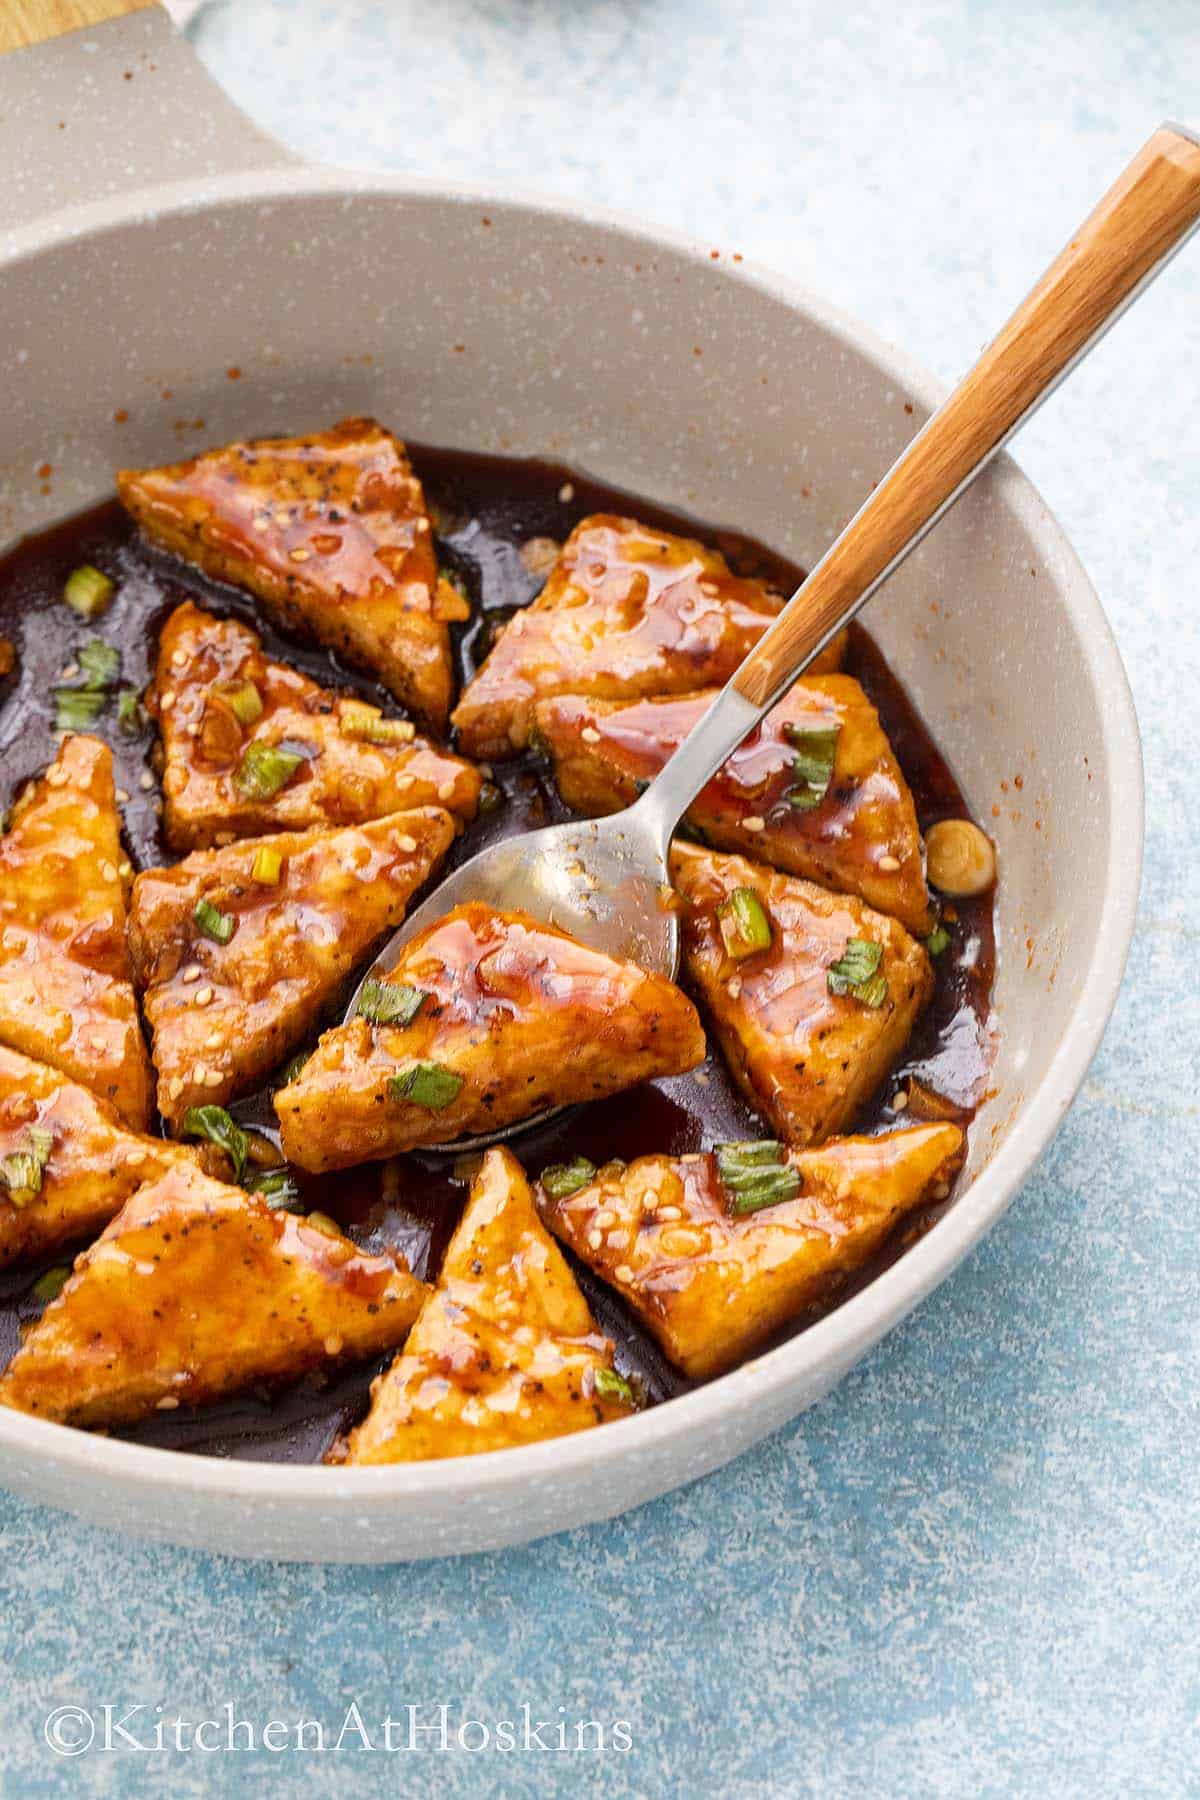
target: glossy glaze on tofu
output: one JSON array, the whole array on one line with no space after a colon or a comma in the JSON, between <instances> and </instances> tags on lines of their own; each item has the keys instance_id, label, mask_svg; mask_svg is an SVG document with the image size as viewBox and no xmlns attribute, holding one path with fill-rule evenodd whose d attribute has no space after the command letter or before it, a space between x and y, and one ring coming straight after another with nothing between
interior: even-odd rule
<instances>
[{"instance_id":1,"label":"glossy glaze on tofu","mask_svg":"<svg viewBox=\"0 0 1200 1800\"><path fill-rule=\"evenodd\" d=\"M323 1171L488 1131L534 1114L545 1107L599 1099L657 1076L681 1073L704 1059L704 1034L694 1006L673 983L583 945L563 932L522 913L498 913L478 903L461 906L411 941L384 984L425 995L411 1023L374 1025L361 1016L325 1034L294 1082L274 1095L284 1153L303 1170Z\"/></svg>"},{"instance_id":2,"label":"glossy glaze on tofu","mask_svg":"<svg viewBox=\"0 0 1200 1800\"><path fill-rule=\"evenodd\" d=\"M965 1149L962 1132L955 1125L935 1123L871 1138L835 1138L821 1148L788 1152L782 1161L800 1177L796 1197L739 1216L733 1209L735 1199L721 1181L717 1155L647 1156L600 1171L594 1182L560 1199L538 1190L538 1203L549 1226L580 1259L629 1303L675 1365L695 1380L710 1378L733 1367L807 1310L829 1299L840 1281L868 1261L897 1222L951 1182Z\"/></svg>"},{"instance_id":3,"label":"glossy glaze on tofu","mask_svg":"<svg viewBox=\"0 0 1200 1800\"><path fill-rule=\"evenodd\" d=\"M0 836L0 1042L68 1074L113 1107L125 1123L140 1131L150 1124L152 1075L139 1021L126 942L126 882L133 876L122 851L110 749L93 737L67 737L50 769L22 793L13 809L8 830Z\"/></svg>"},{"instance_id":4,"label":"glossy glaze on tofu","mask_svg":"<svg viewBox=\"0 0 1200 1800\"><path fill-rule=\"evenodd\" d=\"M860 897L922 935L932 924L921 840L912 796L874 709L857 681L843 674L805 678L778 704L698 796L686 815L690 825L713 847L738 852L784 871ZM550 755L561 797L573 810L596 816L629 806L663 768L706 711L719 690L709 689L693 695L622 702L600 701L572 695L540 702L535 710L535 740ZM798 750L832 737L828 786L819 799L798 774Z\"/></svg>"},{"instance_id":5,"label":"glossy glaze on tofu","mask_svg":"<svg viewBox=\"0 0 1200 1800\"><path fill-rule=\"evenodd\" d=\"M512 1447L589 1428L630 1414L633 1398L613 1370L613 1344L599 1331L566 1261L538 1217L524 1172L510 1152L495 1148L485 1155L461 1220L448 1247L438 1281L396 1362L373 1383L370 1410L343 1450L335 1451L328 1460L365 1464L446 1458Z\"/></svg>"},{"instance_id":6,"label":"glossy glaze on tofu","mask_svg":"<svg viewBox=\"0 0 1200 1800\"><path fill-rule=\"evenodd\" d=\"M402 1343L428 1292L395 1253L367 1254L330 1226L269 1208L258 1199L190 1168L177 1167L137 1191L90 1249L78 1258L71 1279L28 1334L0 1382L0 1403L51 1420L89 1426L125 1425L157 1409L200 1404L256 1381L293 1380L311 1369L377 1354Z\"/></svg>"},{"instance_id":7,"label":"glossy glaze on tofu","mask_svg":"<svg viewBox=\"0 0 1200 1800\"><path fill-rule=\"evenodd\" d=\"M702 998L733 1076L779 1137L800 1147L818 1142L848 1127L898 1058L934 985L928 954L897 921L866 907L861 901L770 870L744 859L677 842L672 851L672 880L685 901L684 966L687 981ZM718 910L743 888L755 895L770 927L770 946L739 961L728 953ZM837 992L830 976L852 939L879 945L886 991L880 1003L869 1004L851 992Z\"/></svg>"},{"instance_id":8,"label":"glossy glaze on tofu","mask_svg":"<svg viewBox=\"0 0 1200 1800\"><path fill-rule=\"evenodd\" d=\"M174 1127L191 1106L226 1103L268 1077L317 1027L327 1006L385 933L401 924L410 897L428 878L454 840L454 821L440 808L423 808L338 831L287 833L194 854L172 868L147 871L135 880L130 916L130 942L158 1073L158 1111ZM205 906L216 910L229 941L220 942L196 918Z\"/></svg>"},{"instance_id":9,"label":"glossy glaze on tofu","mask_svg":"<svg viewBox=\"0 0 1200 1800\"><path fill-rule=\"evenodd\" d=\"M139 1187L176 1166L197 1164L196 1150L128 1130L110 1108L87 1089L52 1068L0 1046L0 1171L11 1170L10 1158L24 1159L41 1134L46 1155L32 1189L12 1188L0 1174L0 1269L98 1233Z\"/></svg>"},{"instance_id":10,"label":"glossy glaze on tofu","mask_svg":"<svg viewBox=\"0 0 1200 1800\"><path fill-rule=\"evenodd\" d=\"M432 527L421 484L412 471L403 443L370 419L351 419L311 436L241 441L164 468L118 472L119 498L149 538L214 577L248 590L285 625L299 629L378 676L392 693L437 731L445 729L453 689L449 621L465 619L469 609L456 587L439 577Z\"/></svg>"},{"instance_id":11,"label":"glossy glaze on tofu","mask_svg":"<svg viewBox=\"0 0 1200 1800\"><path fill-rule=\"evenodd\" d=\"M571 532L538 597L507 624L452 715L465 754L499 759L519 752L528 744L536 701L566 692L613 699L684 693L725 683L783 605L783 598L758 581L733 576L721 554L692 539L652 530L630 518L599 515L582 520Z\"/></svg>"},{"instance_id":12,"label":"glossy glaze on tofu","mask_svg":"<svg viewBox=\"0 0 1200 1800\"><path fill-rule=\"evenodd\" d=\"M219 619L187 601L173 612L162 628L155 680L147 696L147 708L158 721L164 756L163 783L166 837L173 849L186 850L267 832L359 823L413 806L440 804L464 821L474 816L482 781L475 766L441 750L400 721L383 723L395 739L376 743L362 732L381 729L363 712L363 703L335 694L289 666L267 659L258 636L238 620ZM272 794L249 792L239 770L260 745L296 753L302 760L281 787ZM257 716L242 721L234 706Z\"/></svg>"}]
</instances>

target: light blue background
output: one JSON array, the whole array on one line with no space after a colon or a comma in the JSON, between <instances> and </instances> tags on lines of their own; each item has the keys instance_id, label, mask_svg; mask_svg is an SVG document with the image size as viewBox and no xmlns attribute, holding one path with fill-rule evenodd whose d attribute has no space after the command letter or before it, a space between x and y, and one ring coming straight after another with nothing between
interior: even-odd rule
<instances>
[{"instance_id":1,"label":"light blue background","mask_svg":"<svg viewBox=\"0 0 1200 1800\"><path fill-rule=\"evenodd\" d=\"M1127 984L1099 1062L1042 1170L981 1250L827 1401L732 1468L623 1520L501 1556L375 1571L255 1566L125 1543L0 1497L0 1758L3 1792L240 1791L629 1794L1179 1794L1199 1791L1197 1641L1198 1066L1197 798L1200 247L1192 249L1022 438L1018 454L1075 541L1113 619L1133 680L1146 746L1149 808L1146 885ZM1200 117L1200 15L1193 0L860 0L853 6L777 0L397 0L391 5L241 0L204 11L192 29L206 60L256 118L314 156L525 184L624 207L791 269L948 377L955 376L1160 117ZM356 1696L368 1721L411 1702L493 1721L528 1703L543 1717L629 1718L636 1747L602 1759L539 1755L124 1755L57 1762L41 1742L41 1718L56 1703L164 1705L194 1719L228 1699L247 1717L338 1721Z\"/></svg>"}]
</instances>

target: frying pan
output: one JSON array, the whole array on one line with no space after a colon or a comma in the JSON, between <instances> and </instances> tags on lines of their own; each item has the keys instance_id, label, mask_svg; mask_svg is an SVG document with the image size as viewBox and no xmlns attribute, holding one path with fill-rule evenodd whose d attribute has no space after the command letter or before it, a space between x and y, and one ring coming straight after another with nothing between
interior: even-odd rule
<instances>
[{"instance_id":1,"label":"frying pan","mask_svg":"<svg viewBox=\"0 0 1200 1800\"><path fill-rule=\"evenodd\" d=\"M935 380L818 298L743 261L733 247L698 245L608 214L483 190L302 166L254 128L215 87L159 7L101 0L59 6L7 0L0 32L0 224L0 545L108 494L116 466L161 461L237 435L302 429L368 410L415 440L562 460L604 480L745 531L809 566L941 397ZM240 1554L314 1560L383 1561L495 1547L612 1515L717 1467L818 1399L954 1268L1009 1204L1058 1127L1090 1064L1117 993L1135 915L1142 831L1141 760L1129 688L1100 605L1071 548L1031 484L1003 457L871 603L869 622L999 847L997 1049L992 1092L975 1121L969 1165L945 1217L870 1285L793 1340L705 1387L605 1429L481 1457L385 1468L331 1468L224 1461L132 1445L0 1410L0 1480L23 1495L141 1535ZM82 27L44 43L52 19Z\"/></svg>"}]
</instances>

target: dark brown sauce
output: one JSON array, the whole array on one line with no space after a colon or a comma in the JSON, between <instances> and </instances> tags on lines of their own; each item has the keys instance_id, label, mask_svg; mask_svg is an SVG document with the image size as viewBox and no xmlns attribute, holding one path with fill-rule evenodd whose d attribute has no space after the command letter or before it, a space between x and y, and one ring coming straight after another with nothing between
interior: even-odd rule
<instances>
[{"instance_id":1,"label":"dark brown sauce","mask_svg":"<svg viewBox=\"0 0 1200 1800\"><path fill-rule=\"evenodd\" d=\"M25 779L40 772L56 752L51 691L88 637L99 634L122 651L121 682L142 689L150 678L159 625L170 610L188 596L215 612L240 615L259 632L269 655L394 710L387 693L331 656L276 631L247 598L146 547L115 501L20 543L0 563L0 632L18 648L17 669L0 683L0 801L7 804ZM497 624L534 597L543 579L526 568L519 547L532 538L564 538L577 520L593 512L629 513L656 527L697 535L721 548L738 574L763 576L788 593L800 579L800 570L738 533L711 529L550 464L415 447L412 456L436 516L440 560L464 577L476 607L471 621L458 631L459 672L465 680L482 662ZM761 1135L762 1127L713 1053L705 1064L706 1086L691 1076L659 1081L570 1114L514 1144L531 1175L578 1152L599 1164L613 1156L694 1152L726 1139ZM900 1066L858 1123L858 1130L878 1131L906 1121L890 1107L896 1088L912 1075L955 1104L954 1117L967 1124L983 1094L990 1057L990 995L993 971L992 900L958 902L948 950L936 960L937 990ZM134 1441L224 1456L312 1463L366 1408L368 1383L387 1360L187 1413L162 1414L123 1434ZM418 1275L433 1279L467 1193L465 1175L446 1157L415 1156L304 1182L304 1203L328 1212L365 1248L397 1247ZM870 694L913 791L922 828L945 816L966 816L965 799L915 711L867 632L854 629L846 666ZM94 729L113 747L129 852L137 869L171 861L160 836L157 781L146 791L154 734L122 738L112 708ZM444 873L491 841L568 817L546 772L533 758L495 767L504 804L478 821L455 843ZM647 1400L661 1402L691 1385L673 1370L615 1295L575 1265L599 1324L617 1340L619 1364L638 1377ZM41 1270L70 1256L62 1250L49 1259L0 1273L0 1367L14 1352L20 1327L41 1310L29 1291ZM67 574L89 561L119 580L119 596L97 627L80 622L60 600ZM944 1209L944 1202L907 1226L853 1286L861 1286ZM244 1123L274 1129L266 1091L231 1108Z\"/></svg>"}]
</instances>

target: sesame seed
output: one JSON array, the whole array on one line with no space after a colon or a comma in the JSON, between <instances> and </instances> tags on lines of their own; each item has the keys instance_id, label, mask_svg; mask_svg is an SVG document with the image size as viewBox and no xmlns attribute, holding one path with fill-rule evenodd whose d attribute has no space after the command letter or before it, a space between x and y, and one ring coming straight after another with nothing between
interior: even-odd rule
<instances>
[{"instance_id":1,"label":"sesame seed","mask_svg":"<svg viewBox=\"0 0 1200 1800\"><path fill-rule=\"evenodd\" d=\"M124 1159L127 1166L135 1168L143 1165L147 1159L147 1152L141 1149L136 1148L128 1151Z\"/></svg>"},{"instance_id":2,"label":"sesame seed","mask_svg":"<svg viewBox=\"0 0 1200 1800\"><path fill-rule=\"evenodd\" d=\"M302 563L310 559L310 551L301 547L297 547L290 551L290 558L293 562Z\"/></svg>"},{"instance_id":3,"label":"sesame seed","mask_svg":"<svg viewBox=\"0 0 1200 1800\"><path fill-rule=\"evenodd\" d=\"M89 1039L90 1048L97 1053L102 1053L106 1048L106 1040L101 1034L93 1034Z\"/></svg>"},{"instance_id":4,"label":"sesame seed","mask_svg":"<svg viewBox=\"0 0 1200 1800\"><path fill-rule=\"evenodd\" d=\"M184 1077L177 1076L172 1078L168 1084L168 1093L170 1098L176 1099L182 1094L185 1084Z\"/></svg>"},{"instance_id":5,"label":"sesame seed","mask_svg":"<svg viewBox=\"0 0 1200 1800\"><path fill-rule=\"evenodd\" d=\"M601 1232L595 1228L588 1232L587 1241L590 1248L597 1251L601 1246L603 1240Z\"/></svg>"},{"instance_id":6,"label":"sesame seed","mask_svg":"<svg viewBox=\"0 0 1200 1800\"><path fill-rule=\"evenodd\" d=\"M223 1041L222 1034L218 1031L214 1031L205 1038L204 1047L209 1050L220 1050Z\"/></svg>"},{"instance_id":7,"label":"sesame seed","mask_svg":"<svg viewBox=\"0 0 1200 1800\"><path fill-rule=\"evenodd\" d=\"M711 1078L707 1072L700 1070L695 1073L694 1079L698 1085L705 1086L709 1086Z\"/></svg>"},{"instance_id":8,"label":"sesame seed","mask_svg":"<svg viewBox=\"0 0 1200 1800\"><path fill-rule=\"evenodd\" d=\"M117 867L110 861L105 859L100 862L100 872L103 879L108 882L115 882L117 879Z\"/></svg>"},{"instance_id":9,"label":"sesame seed","mask_svg":"<svg viewBox=\"0 0 1200 1800\"><path fill-rule=\"evenodd\" d=\"M204 1007L211 1003L214 996L214 991L211 985L207 985L197 990L193 1001L197 1007Z\"/></svg>"},{"instance_id":10,"label":"sesame seed","mask_svg":"<svg viewBox=\"0 0 1200 1800\"><path fill-rule=\"evenodd\" d=\"M669 1205L659 1208L659 1218L664 1221L670 1222L679 1220L683 1217L682 1210L678 1207Z\"/></svg>"},{"instance_id":11,"label":"sesame seed","mask_svg":"<svg viewBox=\"0 0 1200 1800\"><path fill-rule=\"evenodd\" d=\"M265 531L269 529L271 522L270 516L265 513L256 516L253 521L253 528L258 531Z\"/></svg>"},{"instance_id":12,"label":"sesame seed","mask_svg":"<svg viewBox=\"0 0 1200 1800\"><path fill-rule=\"evenodd\" d=\"M878 866L881 871L892 872L899 870L901 866L900 860L892 854L885 854L879 858Z\"/></svg>"},{"instance_id":13,"label":"sesame seed","mask_svg":"<svg viewBox=\"0 0 1200 1800\"><path fill-rule=\"evenodd\" d=\"M192 1073L192 1079L194 1084L198 1086L204 1086L207 1082L208 1070L206 1065L202 1062L197 1062L194 1066Z\"/></svg>"},{"instance_id":14,"label":"sesame seed","mask_svg":"<svg viewBox=\"0 0 1200 1800\"><path fill-rule=\"evenodd\" d=\"M440 784L437 790L438 798L443 801L447 801L453 798L456 787L456 783L452 778Z\"/></svg>"},{"instance_id":15,"label":"sesame seed","mask_svg":"<svg viewBox=\"0 0 1200 1800\"><path fill-rule=\"evenodd\" d=\"M324 1348L327 1355L334 1357L340 1354L344 1345L344 1338L339 1334L332 1334L324 1339Z\"/></svg>"},{"instance_id":16,"label":"sesame seed","mask_svg":"<svg viewBox=\"0 0 1200 1800\"><path fill-rule=\"evenodd\" d=\"M156 1410L169 1411L179 1408L180 1402L177 1397L170 1395L165 1395L156 1402Z\"/></svg>"},{"instance_id":17,"label":"sesame seed","mask_svg":"<svg viewBox=\"0 0 1200 1800\"><path fill-rule=\"evenodd\" d=\"M909 1106L909 1094L905 1090L900 1090L894 1094L892 1104L894 1111L903 1111Z\"/></svg>"},{"instance_id":18,"label":"sesame seed","mask_svg":"<svg viewBox=\"0 0 1200 1800\"><path fill-rule=\"evenodd\" d=\"M417 846L416 840L407 834L402 834L396 838L397 847L403 852L410 853L416 850Z\"/></svg>"},{"instance_id":19,"label":"sesame seed","mask_svg":"<svg viewBox=\"0 0 1200 1800\"><path fill-rule=\"evenodd\" d=\"M139 777L139 788L144 792L148 792L152 791L154 784L153 776L147 771L143 771Z\"/></svg>"},{"instance_id":20,"label":"sesame seed","mask_svg":"<svg viewBox=\"0 0 1200 1800\"><path fill-rule=\"evenodd\" d=\"M583 728L580 735L583 741L590 744L597 744L601 742L601 733L593 727L589 725Z\"/></svg>"},{"instance_id":21,"label":"sesame seed","mask_svg":"<svg viewBox=\"0 0 1200 1800\"><path fill-rule=\"evenodd\" d=\"M608 1229L617 1223L617 1216L611 1209L603 1209L596 1214L596 1224L603 1229Z\"/></svg>"},{"instance_id":22,"label":"sesame seed","mask_svg":"<svg viewBox=\"0 0 1200 1800\"><path fill-rule=\"evenodd\" d=\"M561 503L568 504L575 498L575 490L572 482L566 482L560 488L558 492L558 498Z\"/></svg>"},{"instance_id":23,"label":"sesame seed","mask_svg":"<svg viewBox=\"0 0 1200 1800\"><path fill-rule=\"evenodd\" d=\"M935 1199L943 1199L949 1196L950 1188L950 1184L944 1181L937 1184L933 1191Z\"/></svg>"},{"instance_id":24,"label":"sesame seed","mask_svg":"<svg viewBox=\"0 0 1200 1800\"><path fill-rule=\"evenodd\" d=\"M186 984L190 984L199 980L202 972L200 965L192 963L184 969L181 979Z\"/></svg>"},{"instance_id":25,"label":"sesame seed","mask_svg":"<svg viewBox=\"0 0 1200 1800\"><path fill-rule=\"evenodd\" d=\"M187 655L184 651L176 649L172 654L170 660L173 667L180 669L186 667L188 659Z\"/></svg>"},{"instance_id":26,"label":"sesame seed","mask_svg":"<svg viewBox=\"0 0 1200 1800\"><path fill-rule=\"evenodd\" d=\"M210 1088L216 1088L221 1086L224 1078L219 1070L213 1069L209 1069L205 1079L205 1085Z\"/></svg>"},{"instance_id":27,"label":"sesame seed","mask_svg":"<svg viewBox=\"0 0 1200 1800\"><path fill-rule=\"evenodd\" d=\"M124 805L129 803L131 796L129 792L122 787L115 788L115 799L119 805Z\"/></svg>"},{"instance_id":28,"label":"sesame seed","mask_svg":"<svg viewBox=\"0 0 1200 1800\"><path fill-rule=\"evenodd\" d=\"M616 1280L627 1283L633 1281L633 1270L628 1264L622 1263L615 1268L614 1272L614 1276Z\"/></svg>"},{"instance_id":29,"label":"sesame seed","mask_svg":"<svg viewBox=\"0 0 1200 1800\"><path fill-rule=\"evenodd\" d=\"M709 597L715 597L719 595L720 589L718 583L714 580L710 578L703 578L698 582L699 591L703 594Z\"/></svg>"},{"instance_id":30,"label":"sesame seed","mask_svg":"<svg viewBox=\"0 0 1200 1800\"><path fill-rule=\"evenodd\" d=\"M727 993L732 999L737 999L741 993L742 989L742 981L741 977L736 975L727 982Z\"/></svg>"},{"instance_id":31,"label":"sesame seed","mask_svg":"<svg viewBox=\"0 0 1200 1800\"><path fill-rule=\"evenodd\" d=\"M159 708L160 712L165 712L170 710L174 706L176 697L175 692L169 689L161 695L159 702Z\"/></svg>"},{"instance_id":32,"label":"sesame seed","mask_svg":"<svg viewBox=\"0 0 1200 1800\"><path fill-rule=\"evenodd\" d=\"M72 680L76 678L80 672L78 663L70 662L61 669L60 680Z\"/></svg>"},{"instance_id":33,"label":"sesame seed","mask_svg":"<svg viewBox=\"0 0 1200 1800\"><path fill-rule=\"evenodd\" d=\"M133 874L132 864L125 858L118 866L118 873L123 881L129 880Z\"/></svg>"},{"instance_id":34,"label":"sesame seed","mask_svg":"<svg viewBox=\"0 0 1200 1800\"><path fill-rule=\"evenodd\" d=\"M762 832L765 828L765 821L761 816L752 815L745 818L742 823L745 830L752 833Z\"/></svg>"}]
</instances>

